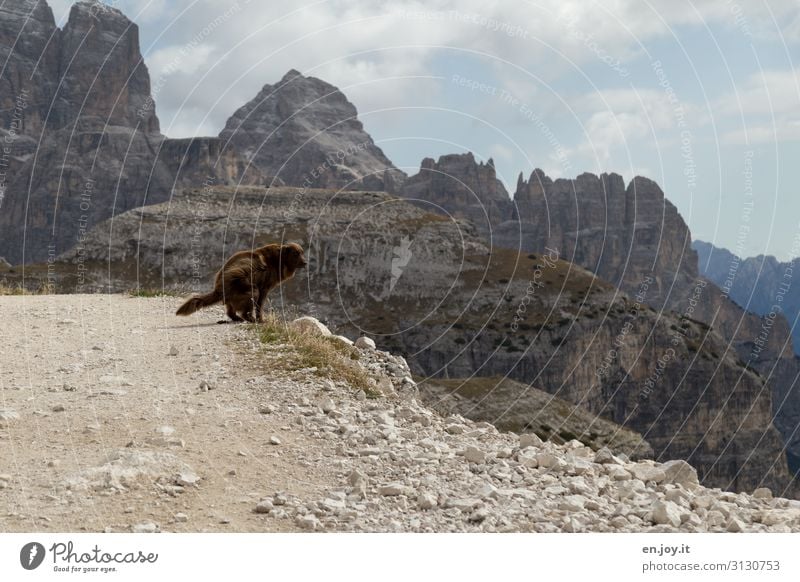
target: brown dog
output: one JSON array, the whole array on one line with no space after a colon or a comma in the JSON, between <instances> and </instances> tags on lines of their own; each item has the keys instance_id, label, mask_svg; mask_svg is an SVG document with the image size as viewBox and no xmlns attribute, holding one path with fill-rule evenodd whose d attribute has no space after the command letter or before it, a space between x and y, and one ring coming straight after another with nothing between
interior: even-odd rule
<instances>
[{"instance_id":1,"label":"brown dog","mask_svg":"<svg viewBox=\"0 0 800 582\"><path fill-rule=\"evenodd\" d=\"M240 251L231 256L216 275L213 291L207 294L194 296L188 300L177 310L176 315L187 316L203 308L221 302L225 304L228 317L234 322L263 322L263 306L269 292L284 281L292 278L296 270L307 265L303 249L297 244L291 243L286 245L271 244L252 250Z\"/></svg>"}]
</instances>

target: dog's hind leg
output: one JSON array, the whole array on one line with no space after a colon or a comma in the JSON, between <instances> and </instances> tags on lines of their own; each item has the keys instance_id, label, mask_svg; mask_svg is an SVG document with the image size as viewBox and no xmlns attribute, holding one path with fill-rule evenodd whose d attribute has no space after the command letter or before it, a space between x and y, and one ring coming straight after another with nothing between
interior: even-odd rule
<instances>
[{"instance_id":1,"label":"dog's hind leg","mask_svg":"<svg viewBox=\"0 0 800 582\"><path fill-rule=\"evenodd\" d=\"M265 300L267 296L267 292L263 290L259 290L258 298L255 302L255 318L258 323L263 323L264 319L263 314L263 309Z\"/></svg>"},{"instance_id":2,"label":"dog's hind leg","mask_svg":"<svg viewBox=\"0 0 800 582\"><path fill-rule=\"evenodd\" d=\"M242 322L243 320L237 313L235 306L232 304L226 304L226 310L227 314L231 322Z\"/></svg>"}]
</instances>

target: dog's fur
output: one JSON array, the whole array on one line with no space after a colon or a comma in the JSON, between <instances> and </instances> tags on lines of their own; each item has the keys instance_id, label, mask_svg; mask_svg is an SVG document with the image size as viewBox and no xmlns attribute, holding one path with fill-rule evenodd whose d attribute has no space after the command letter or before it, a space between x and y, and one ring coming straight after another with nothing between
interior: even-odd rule
<instances>
[{"instance_id":1,"label":"dog's fur","mask_svg":"<svg viewBox=\"0 0 800 582\"><path fill-rule=\"evenodd\" d=\"M292 278L297 270L308 265L301 245L293 243L283 245L277 244L269 244L253 250L239 251L230 257L216 275L214 289L210 293L194 296L188 300L177 310L176 315L187 316L201 309L221 302L225 305L228 317L234 322L263 322L263 306L269 292L284 281Z\"/></svg>"}]
</instances>

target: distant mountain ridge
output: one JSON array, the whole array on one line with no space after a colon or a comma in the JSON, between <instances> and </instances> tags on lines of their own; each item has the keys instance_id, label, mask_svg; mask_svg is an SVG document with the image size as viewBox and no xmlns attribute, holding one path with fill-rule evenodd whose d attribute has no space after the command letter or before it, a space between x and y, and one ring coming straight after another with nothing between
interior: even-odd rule
<instances>
[{"instance_id":1,"label":"distant mountain ridge","mask_svg":"<svg viewBox=\"0 0 800 582\"><path fill-rule=\"evenodd\" d=\"M698 254L700 271L718 285L729 295L731 299L743 308L763 316L769 315L772 311L781 311L792 326L795 350L800 354L800 325L797 320L800 315L800 284L793 282L800 272L800 257L783 263L771 255L761 255L746 258L740 257L728 250L703 241L695 240L692 246Z\"/></svg>"}]
</instances>

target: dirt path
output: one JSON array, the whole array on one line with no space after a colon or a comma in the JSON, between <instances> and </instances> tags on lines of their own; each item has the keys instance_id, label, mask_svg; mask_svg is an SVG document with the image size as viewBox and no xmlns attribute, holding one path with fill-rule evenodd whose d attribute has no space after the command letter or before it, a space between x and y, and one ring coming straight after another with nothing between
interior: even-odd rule
<instances>
[{"instance_id":1,"label":"dirt path","mask_svg":"<svg viewBox=\"0 0 800 582\"><path fill-rule=\"evenodd\" d=\"M124 531L156 529L164 531L277 531L296 529L292 520L267 519L253 511L258 501L279 491L310 496L330 485L333 479L324 444L290 428L290 416L282 413L303 377L270 376L269 355L262 352L246 327L216 324L223 310L212 308L187 319L173 316L179 298L134 298L126 296L73 295L63 296L0 297L0 531ZM281 444L270 444L274 436Z\"/></svg>"}]
</instances>

